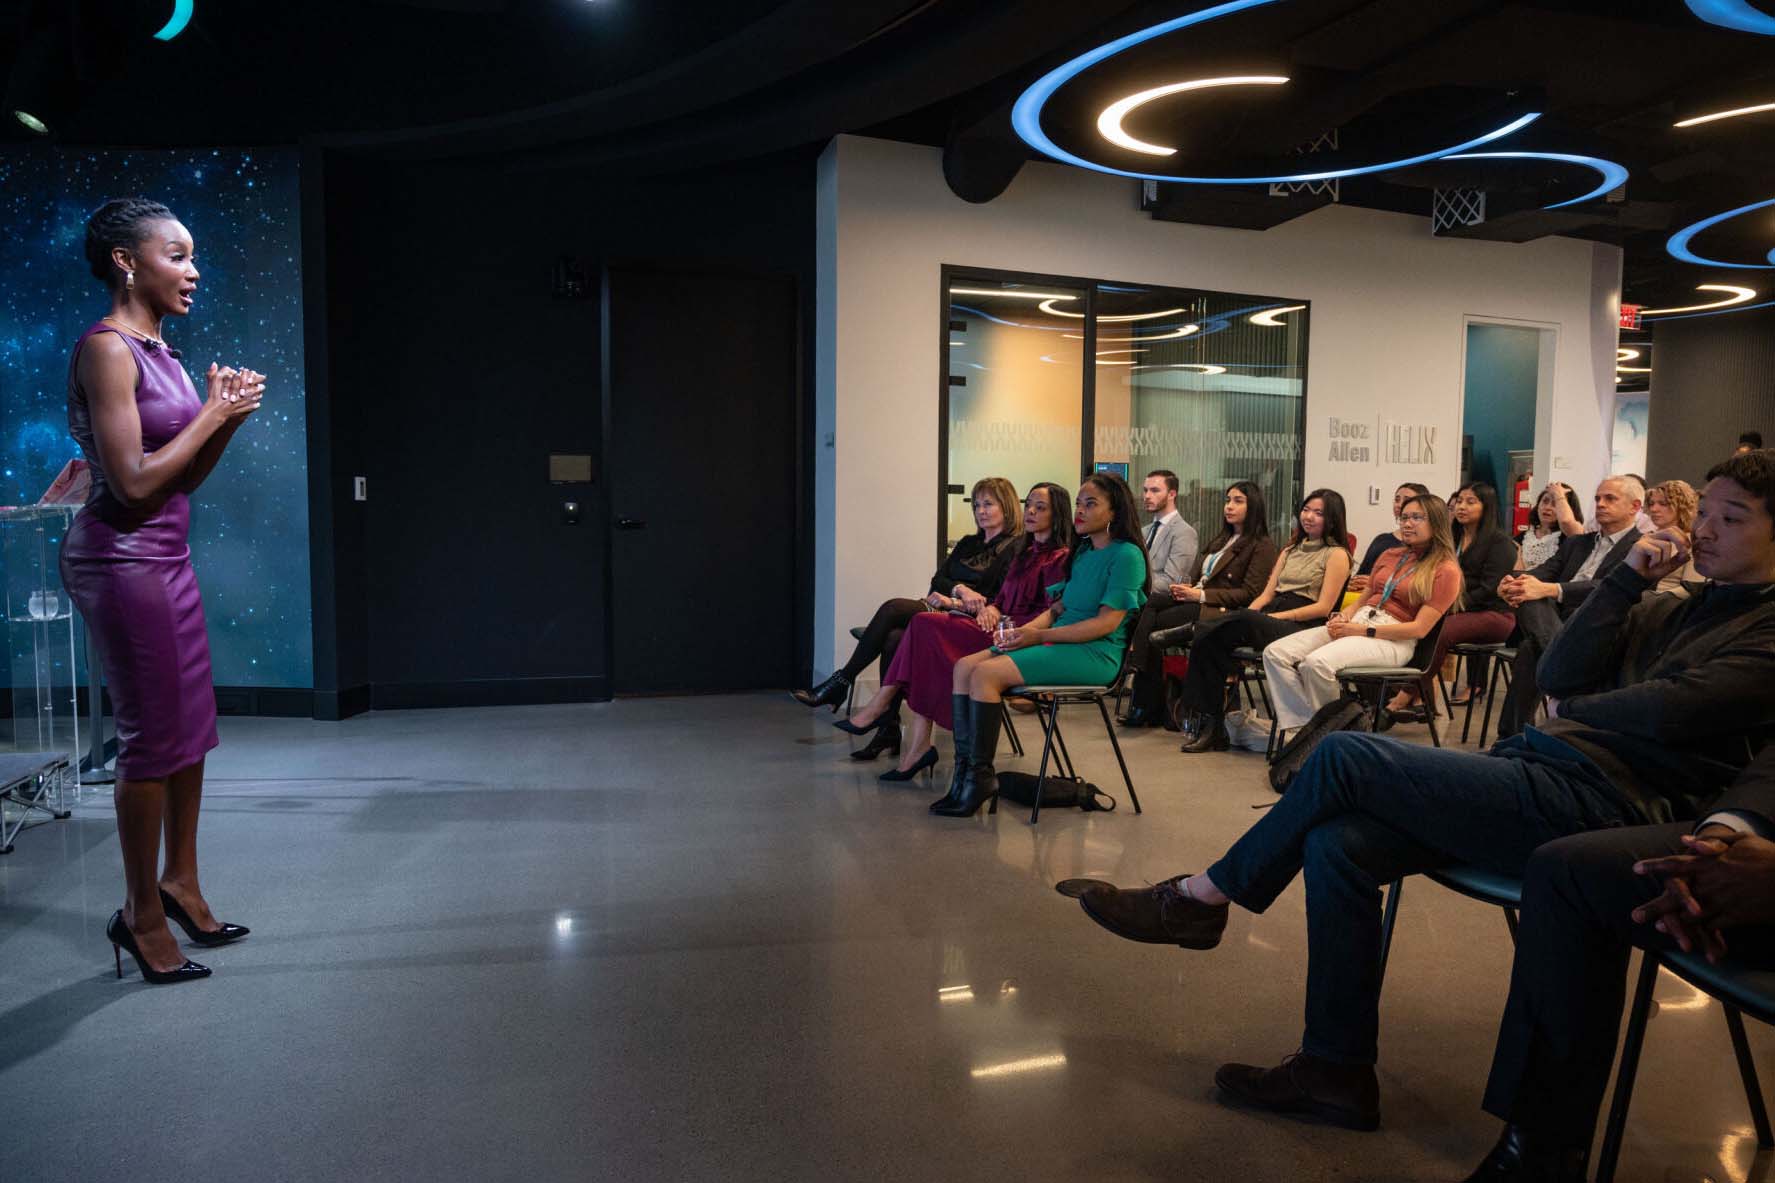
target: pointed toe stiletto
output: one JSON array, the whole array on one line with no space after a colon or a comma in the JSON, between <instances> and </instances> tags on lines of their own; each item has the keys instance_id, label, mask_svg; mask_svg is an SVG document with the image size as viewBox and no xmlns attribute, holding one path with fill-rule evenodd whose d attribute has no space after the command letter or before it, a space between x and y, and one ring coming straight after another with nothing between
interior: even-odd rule
<instances>
[{"instance_id":1,"label":"pointed toe stiletto","mask_svg":"<svg viewBox=\"0 0 1775 1183\"><path fill-rule=\"evenodd\" d=\"M128 951L136 963L144 981L149 984L173 984L205 978L212 974L209 968L188 960L179 968L169 971L158 971L149 966L143 957L131 932L124 922L119 908L107 924L106 934L114 948L114 959L117 977L121 979L121 953Z\"/></svg>"},{"instance_id":2,"label":"pointed toe stiletto","mask_svg":"<svg viewBox=\"0 0 1775 1183\"><path fill-rule=\"evenodd\" d=\"M832 723L833 727L854 736L863 736L868 735L882 727L894 717L889 713L882 716L873 722L865 725L858 725L851 722L849 718L839 718Z\"/></svg>"},{"instance_id":3,"label":"pointed toe stiletto","mask_svg":"<svg viewBox=\"0 0 1775 1183\"><path fill-rule=\"evenodd\" d=\"M897 715L879 725L870 741L862 748L850 753L851 759L858 761L872 761L884 753L891 755L897 759L901 749L902 731Z\"/></svg>"},{"instance_id":4,"label":"pointed toe stiletto","mask_svg":"<svg viewBox=\"0 0 1775 1183\"><path fill-rule=\"evenodd\" d=\"M191 941L206 947L214 947L233 942L249 934L251 930L244 926L226 923L217 931L202 930L183 907L162 888L159 893L163 908L168 918L179 925Z\"/></svg>"},{"instance_id":5,"label":"pointed toe stiletto","mask_svg":"<svg viewBox=\"0 0 1775 1183\"><path fill-rule=\"evenodd\" d=\"M877 780L896 783L913 780L921 773L934 769L938 761L937 749L933 745L915 763L905 770L893 769L880 775Z\"/></svg>"}]
</instances>

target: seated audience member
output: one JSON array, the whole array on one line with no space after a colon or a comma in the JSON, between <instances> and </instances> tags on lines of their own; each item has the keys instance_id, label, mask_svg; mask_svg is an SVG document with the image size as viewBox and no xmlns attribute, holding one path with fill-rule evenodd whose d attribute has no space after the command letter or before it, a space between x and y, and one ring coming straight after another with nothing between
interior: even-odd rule
<instances>
[{"instance_id":1,"label":"seated audience member","mask_svg":"<svg viewBox=\"0 0 1775 1183\"><path fill-rule=\"evenodd\" d=\"M1171 584L1183 581L1192 568L1199 548L1198 536L1195 528L1182 518L1176 507L1179 485L1176 473L1160 468L1148 474L1142 485L1142 500L1150 520L1146 530L1145 543L1151 570L1148 591L1149 597L1167 594Z\"/></svg>"},{"instance_id":2,"label":"seated audience member","mask_svg":"<svg viewBox=\"0 0 1775 1183\"><path fill-rule=\"evenodd\" d=\"M906 625L920 613L958 608L977 613L997 592L1010 559L1011 547L1022 530L1014 487L1004 478L990 477L977 481L970 494L978 531L959 540L932 579L923 600L897 598L882 602L846 664L813 689L792 691L794 699L810 707L831 706L835 707L848 699L851 685L870 662L880 657L883 675ZM881 746L859 757L871 759L882 749L898 752L898 714L891 714L877 724L885 734L876 736Z\"/></svg>"},{"instance_id":3,"label":"seated audience member","mask_svg":"<svg viewBox=\"0 0 1775 1183\"><path fill-rule=\"evenodd\" d=\"M1556 482L1545 488L1539 497L1531 523L1516 538L1519 548L1518 569L1531 570L1550 560L1557 552L1560 542L1566 535L1561 523L1567 520L1578 523L1581 528L1573 533L1581 533L1582 507L1574 491L1568 486Z\"/></svg>"},{"instance_id":4,"label":"seated audience member","mask_svg":"<svg viewBox=\"0 0 1775 1183\"><path fill-rule=\"evenodd\" d=\"M1196 559L1187 581L1173 584L1148 599L1135 624L1129 664L1134 673L1130 709L1120 722L1129 727L1161 726L1164 701L1163 650L1167 644L1187 643L1187 638L1176 633L1155 642L1152 635L1158 630L1174 630L1250 604L1264 587L1276 558L1276 548L1269 536L1265 503L1261 488L1251 481L1238 481L1225 491L1222 530Z\"/></svg>"},{"instance_id":5,"label":"seated audience member","mask_svg":"<svg viewBox=\"0 0 1775 1183\"><path fill-rule=\"evenodd\" d=\"M1742 454L1748 451L1763 449L1763 439L1760 432L1752 430L1741 434L1734 454Z\"/></svg>"},{"instance_id":6,"label":"seated audience member","mask_svg":"<svg viewBox=\"0 0 1775 1183\"><path fill-rule=\"evenodd\" d=\"M1188 753L1224 750L1230 745L1224 722L1229 679L1239 671L1233 652L1246 645L1261 650L1272 641L1323 622L1335 611L1351 570L1351 555L1346 548L1345 505L1342 496L1330 489L1317 489L1302 499L1291 540L1272 569L1268 584L1249 608L1237 610L1199 625L1189 651L1188 669L1182 684L1182 708L1186 716L1199 718L1193 737L1181 750Z\"/></svg>"},{"instance_id":7,"label":"seated audience member","mask_svg":"<svg viewBox=\"0 0 1775 1183\"><path fill-rule=\"evenodd\" d=\"M1644 501L1644 487L1626 476L1604 478L1595 494L1596 533L1567 535L1553 558L1531 570L1506 576L1498 585L1498 595L1515 610L1519 635L1517 655L1511 667L1512 681L1499 712L1500 739L1515 734L1533 718L1541 694L1535 678L1536 665L1562 623L1572 615L1596 585L1623 561L1641 535L1635 522Z\"/></svg>"},{"instance_id":8,"label":"seated audience member","mask_svg":"<svg viewBox=\"0 0 1775 1183\"><path fill-rule=\"evenodd\" d=\"M1381 555L1402 545L1397 532L1379 534L1371 541L1347 589L1352 592L1366 592L1373 568ZM1395 491L1392 503L1392 515L1396 523L1406 501L1411 497L1426 495L1430 492L1426 486L1416 483L1407 483L1399 486Z\"/></svg>"},{"instance_id":9,"label":"seated audience member","mask_svg":"<svg viewBox=\"0 0 1775 1183\"><path fill-rule=\"evenodd\" d=\"M1461 568L1455 556L1446 503L1432 494L1409 497L1398 520L1403 544L1385 553L1375 565L1368 590L1349 615L1334 613L1323 626L1298 632L1270 643L1263 651L1265 673L1278 726L1287 731L1302 726L1322 707L1340 698L1339 669L1359 665L1399 666L1410 660L1416 645L1457 602L1461 591Z\"/></svg>"},{"instance_id":10,"label":"seated audience member","mask_svg":"<svg viewBox=\"0 0 1775 1183\"><path fill-rule=\"evenodd\" d=\"M1463 578L1463 592L1458 605L1447 614L1432 657L1431 670L1439 670L1453 645L1499 643L1507 640L1515 626L1514 614L1495 590L1500 581L1513 570L1518 555L1515 545L1499 523L1496 490L1485 482L1471 482L1462 486L1450 503L1454 547ZM1388 704L1389 714L1406 712L1421 698L1426 711L1435 709L1434 689L1436 674L1430 674L1417 689L1403 693ZM1471 659L1466 663L1467 685L1459 698L1450 700L1456 705L1464 704L1470 695L1484 693L1488 666L1481 659Z\"/></svg>"},{"instance_id":11,"label":"seated audience member","mask_svg":"<svg viewBox=\"0 0 1775 1183\"><path fill-rule=\"evenodd\" d=\"M1222 1091L1255 1107L1373 1129L1379 1122L1377 1059L1382 884L1453 864L1521 876L1537 846L1573 833L1704 817L1775 728L1775 516L1775 452L1739 456L1705 491L1694 535L1696 564L1711 582L1690 599L1641 595L1690 554L1680 534L1639 537L1628 560L1603 579L1546 651L1542 680L1558 704L1552 719L1477 755L1354 732L1332 733L1317 747L1279 802L1204 873L1170 878L1146 888L1090 887L1080 898L1095 922L1127 939L1207 950L1220 942L1230 903L1261 914L1300 873L1306 880L1308 961L1305 1032L1300 1051L1273 1070L1228 1063L1215 1076ZM1525 964L1546 965L1552 958L1536 954Z\"/></svg>"},{"instance_id":12,"label":"seated audience member","mask_svg":"<svg viewBox=\"0 0 1775 1183\"><path fill-rule=\"evenodd\" d=\"M1023 530L997 596L976 613L926 612L912 618L875 697L849 719L857 731L865 730L903 699L912 710L911 743L902 743L898 767L878 778L888 782L905 781L937 762L936 749L930 745L932 724L951 730L953 666L961 657L989 648L1001 621L1016 627L1033 619L1048 607L1047 588L1062 581L1072 542L1072 503L1067 490L1050 482L1032 487L1023 505Z\"/></svg>"},{"instance_id":13,"label":"seated audience member","mask_svg":"<svg viewBox=\"0 0 1775 1183\"><path fill-rule=\"evenodd\" d=\"M1669 480L1647 490L1646 513L1655 529L1678 530L1686 537L1691 533L1698 500L1694 489L1683 480ZM1701 578L1692 560L1680 571L1664 578L1654 590L1661 594L1689 594L1685 584L1701 582Z\"/></svg>"},{"instance_id":14,"label":"seated audience member","mask_svg":"<svg viewBox=\"0 0 1775 1183\"><path fill-rule=\"evenodd\" d=\"M1697 824L1688 822L1609 829L1558 839L1535 850L1527 865L1511 983L1482 1108L1507 1123L1497 1144L1468 1181L1582 1183L1599 1110L1606 1091L1625 999L1625 981L1632 948L1704 953L1711 961L1761 970L1775 969L1775 761L1775 746L1767 746Z\"/></svg>"},{"instance_id":15,"label":"seated audience member","mask_svg":"<svg viewBox=\"0 0 1775 1183\"><path fill-rule=\"evenodd\" d=\"M1003 691L1021 684L1110 685L1121 663L1127 633L1144 597L1149 570L1132 490L1114 473L1095 473L1080 484L1073 521L1074 536L1064 585L1057 588L1059 603L1019 627L996 635L993 648L964 657L955 665L951 709L954 726L955 767L948 793L929 807L934 815L968 817L998 791L994 761L1002 714Z\"/></svg>"}]
</instances>

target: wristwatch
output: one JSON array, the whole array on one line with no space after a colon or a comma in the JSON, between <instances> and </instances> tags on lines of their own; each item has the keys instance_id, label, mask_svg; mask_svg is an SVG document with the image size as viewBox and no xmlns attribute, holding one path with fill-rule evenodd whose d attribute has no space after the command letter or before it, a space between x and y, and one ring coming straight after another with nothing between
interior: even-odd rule
<instances>
[{"instance_id":1,"label":"wristwatch","mask_svg":"<svg viewBox=\"0 0 1775 1183\"><path fill-rule=\"evenodd\" d=\"M1366 627L1365 631L1367 638L1375 638L1376 634L1376 627L1371 625Z\"/></svg>"}]
</instances>

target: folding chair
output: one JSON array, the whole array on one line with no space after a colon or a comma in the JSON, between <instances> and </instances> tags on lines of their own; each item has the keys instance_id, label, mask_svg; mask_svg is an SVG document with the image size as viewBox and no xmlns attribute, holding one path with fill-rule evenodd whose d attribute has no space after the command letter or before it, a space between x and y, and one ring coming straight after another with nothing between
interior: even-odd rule
<instances>
[{"instance_id":1,"label":"folding chair","mask_svg":"<svg viewBox=\"0 0 1775 1183\"><path fill-rule=\"evenodd\" d=\"M1106 701L1127 669L1128 651L1124 649L1116 677L1106 684L1097 686L1059 685L1020 685L1006 691L1004 697L1025 698L1035 702L1043 720L1044 744L1030 820L1032 825L1038 822L1049 762L1057 746L1063 775L1077 776L1058 727L1058 712L1061 705L1093 703L1098 707L1136 814L1142 810L1116 734ZM989 813L996 813L997 799L995 795L989 807Z\"/></svg>"}]
</instances>

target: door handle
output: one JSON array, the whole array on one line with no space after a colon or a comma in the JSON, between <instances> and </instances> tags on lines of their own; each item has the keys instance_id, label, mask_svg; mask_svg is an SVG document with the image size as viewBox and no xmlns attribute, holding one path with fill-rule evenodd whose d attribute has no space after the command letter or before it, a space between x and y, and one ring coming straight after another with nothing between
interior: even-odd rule
<instances>
[{"instance_id":1,"label":"door handle","mask_svg":"<svg viewBox=\"0 0 1775 1183\"><path fill-rule=\"evenodd\" d=\"M639 530L645 528L646 522L643 520L626 517L619 517L616 522L616 528L620 530Z\"/></svg>"}]
</instances>

